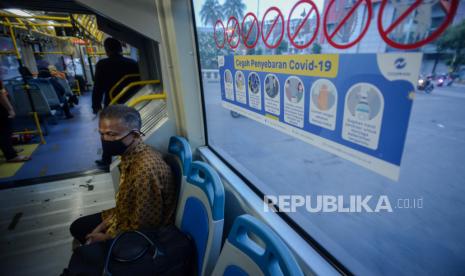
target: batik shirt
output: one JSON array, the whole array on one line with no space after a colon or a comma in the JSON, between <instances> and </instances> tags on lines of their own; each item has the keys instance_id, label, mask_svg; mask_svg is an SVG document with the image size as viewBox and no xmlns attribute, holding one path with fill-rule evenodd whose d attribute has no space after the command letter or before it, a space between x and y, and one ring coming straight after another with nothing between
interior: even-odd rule
<instances>
[{"instance_id":1,"label":"batik shirt","mask_svg":"<svg viewBox=\"0 0 465 276\"><path fill-rule=\"evenodd\" d=\"M102 212L102 219L105 220L109 219L108 228L106 233L113 237L122 232L139 229L155 228L161 226L174 223L174 218L177 190L170 167L164 161L161 154L143 143L139 142L140 143L127 150L122 157L120 167L120 181L119 190L116 196L116 207Z\"/></svg>"}]
</instances>

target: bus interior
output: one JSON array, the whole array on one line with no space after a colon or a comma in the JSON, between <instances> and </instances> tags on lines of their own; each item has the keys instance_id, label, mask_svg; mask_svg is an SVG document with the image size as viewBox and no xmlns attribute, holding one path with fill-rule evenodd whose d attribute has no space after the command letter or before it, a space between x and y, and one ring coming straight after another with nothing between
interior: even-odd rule
<instances>
[{"instance_id":1,"label":"bus interior","mask_svg":"<svg viewBox=\"0 0 465 276\"><path fill-rule=\"evenodd\" d=\"M196 274L205 275L249 275L462 275L465 259L465 201L461 195L465 192L465 77L465 39L457 34L457 44L444 42L447 38L465 30L465 2L452 0L426 1L354 1L322 0L318 1L202 0L4 0L0 3L0 38L1 78L15 111L12 140L19 154L32 157L28 162L9 163L0 155L0 262L3 275L59 275L68 264L72 253L69 226L77 218L113 207L118 190L120 158L115 158L107 169L96 164L103 154L98 128L99 116L92 111L92 96L97 62L107 57L102 43L111 36L123 44L123 55L136 61L140 72L123 76L109 91L110 105L116 104L129 91L136 91L124 104L136 108L141 116L144 142L164 154L174 155L180 167L180 188L187 190L196 166L211 168L213 186L206 196L210 202L207 249L199 256ZM49 77L42 77L40 71L47 68L64 89L70 115L57 95ZM429 40L408 28L420 28L426 16ZM236 253L251 240L258 253ZM193 210L180 210L185 195L179 194L177 218ZM19 71L26 66L33 75L27 78ZM415 18L398 15L417 9ZM385 68L389 62L396 68L392 76ZM393 23L388 32L383 36L383 24ZM244 227L246 243L242 244L240 227ZM397 27L405 17L411 23ZM423 82L431 85L431 91L422 88ZM330 203L330 209L314 207ZM356 122L370 129L361 130ZM394 40L399 32L403 40Z\"/></svg>"}]
</instances>

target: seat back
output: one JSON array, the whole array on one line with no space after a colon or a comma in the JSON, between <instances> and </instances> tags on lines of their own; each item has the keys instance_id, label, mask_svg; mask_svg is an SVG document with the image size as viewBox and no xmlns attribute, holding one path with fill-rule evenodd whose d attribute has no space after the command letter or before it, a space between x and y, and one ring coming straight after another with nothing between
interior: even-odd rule
<instances>
[{"instance_id":1,"label":"seat back","mask_svg":"<svg viewBox=\"0 0 465 276\"><path fill-rule=\"evenodd\" d=\"M63 87L65 91L65 95L68 96L72 96L73 94L73 93L69 84L67 80L60 78L56 77L55 79L57 80L59 84Z\"/></svg>"},{"instance_id":2,"label":"seat back","mask_svg":"<svg viewBox=\"0 0 465 276\"><path fill-rule=\"evenodd\" d=\"M186 138L179 136L172 136L170 139L168 148L168 152L172 154L177 158L179 163L180 163L182 170L182 174L184 177L188 173L190 166L192 162L192 153L191 148Z\"/></svg>"},{"instance_id":3,"label":"seat back","mask_svg":"<svg viewBox=\"0 0 465 276\"><path fill-rule=\"evenodd\" d=\"M219 255L221 244L224 220L224 188L218 175L214 169L206 163L198 161L194 161L191 165L187 177L187 183L183 187L180 196L176 216L176 226L191 237L195 243L197 258L197 267L199 276L210 275L216 261Z\"/></svg>"},{"instance_id":4,"label":"seat back","mask_svg":"<svg viewBox=\"0 0 465 276\"><path fill-rule=\"evenodd\" d=\"M56 109L60 107L60 100L57 93L54 88L50 81L48 79L40 78L36 78L38 79L33 79L29 80L29 84L34 84L38 86L47 100L49 104L49 105L52 109Z\"/></svg>"},{"instance_id":5,"label":"seat back","mask_svg":"<svg viewBox=\"0 0 465 276\"><path fill-rule=\"evenodd\" d=\"M29 115L32 111L31 104L28 96L22 84L13 85L13 93L10 94L14 100L16 114L19 116L25 116ZM49 105L47 100L40 89L36 84L29 84L29 90L35 109L38 114L43 116L47 116L52 114L51 109Z\"/></svg>"},{"instance_id":6,"label":"seat back","mask_svg":"<svg viewBox=\"0 0 465 276\"><path fill-rule=\"evenodd\" d=\"M270 227L252 216L246 214L240 216L235 220L227 239L224 244L220 256L213 272L213 275L223 275L227 276L246 275L265 275L274 276L279 275L300 276L304 275L292 253L284 243ZM257 239L261 242L256 242Z\"/></svg>"}]
</instances>

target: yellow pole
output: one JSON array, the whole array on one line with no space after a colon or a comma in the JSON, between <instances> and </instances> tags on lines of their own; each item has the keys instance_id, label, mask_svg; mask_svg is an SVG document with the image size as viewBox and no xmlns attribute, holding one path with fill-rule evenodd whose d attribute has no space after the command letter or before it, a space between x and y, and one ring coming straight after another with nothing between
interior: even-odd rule
<instances>
[{"instance_id":1,"label":"yellow pole","mask_svg":"<svg viewBox=\"0 0 465 276\"><path fill-rule=\"evenodd\" d=\"M37 112L33 112L34 121L41 141L41 144L46 144L46 142L44 138L43 134L39 120Z\"/></svg>"},{"instance_id":2,"label":"yellow pole","mask_svg":"<svg viewBox=\"0 0 465 276\"><path fill-rule=\"evenodd\" d=\"M9 28L10 32L10 36L12 40L14 48L16 55L16 56L19 60L21 59L21 55L20 54L17 46L17 42L15 37L15 33L12 25L11 24L10 20L7 18L5 18L5 19L9 25L10 24Z\"/></svg>"}]
</instances>

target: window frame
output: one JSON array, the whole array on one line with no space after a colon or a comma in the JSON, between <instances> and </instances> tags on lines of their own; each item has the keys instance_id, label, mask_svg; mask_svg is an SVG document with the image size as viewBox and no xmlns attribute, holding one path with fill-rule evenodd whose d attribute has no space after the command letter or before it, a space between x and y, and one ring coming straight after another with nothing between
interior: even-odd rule
<instances>
[{"instance_id":1,"label":"window frame","mask_svg":"<svg viewBox=\"0 0 465 276\"><path fill-rule=\"evenodd\" d=\"M237 176L263 201L265 194L255 185L234 167L231 163L227 161L225 157L220 154L209 141L207 118L203 80L199 47L196 21L194 4L194 0L189 0L191 7L191 12L193 27L193 33L195 42L194 44L200 88L200 93L203 119L205 143L209 150L211 150L217 158L218 158ZM285 212L280 212L278 207L275 203L273 206L279 211L275 213L282 219L301 237L319 254L333 267L340 273L343 275L353 275L353 273L319 243Z\"/></svg>"}]
</instances>

